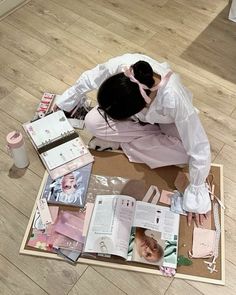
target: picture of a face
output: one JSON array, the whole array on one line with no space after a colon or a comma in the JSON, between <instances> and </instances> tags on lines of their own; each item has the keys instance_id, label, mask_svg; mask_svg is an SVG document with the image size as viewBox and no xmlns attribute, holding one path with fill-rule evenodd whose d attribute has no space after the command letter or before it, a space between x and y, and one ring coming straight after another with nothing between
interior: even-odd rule
<instances>
[{"instance_id":1,"label":"picture of a face","mask_svg":"<svg viewBox=\"0 0 236 295\"><path fill-rule=\"evenodd\" d=\"M70 173L68 174L64 176L63 176L61 184L62 185L62 189L64 193L69 194L73 193L76 189L77 188L76 179L73 173Z\"/></svg>"},{"instance_id":2,"label":"picture of a face","mask_svg":"<svg viewBox=\"0 0 236 295\"><path fill-rule=\"evenodd\" d=\"M136 228L135 237L135 247L137 255L136 255L135 259L138 261L145 261L154 264L158 263L163 257L164 252L163 248L159 243L157 239L152 236L145 234L145 229L141 228Z\"/></svg>"},{"instance_id":3,"label":"picture of a face","mask_svg":"<svg viewBox=\"0 0 236 295\"><path fill-rule=\"evenodd\" d=\"M159 260L162 256L162 252L163 252L161 247L157 242L157 241L150 237L146 237L148 236L142 238L142 239L138 241L137 246L137 251L140 257L142 257L149 262L155 262Z\"/></svg>"},{"instance_id":4,"label":"picture of a face","mask_svg":"<svg viewBox=\"0 0 236 295\"><path fill-rule=\"evenodd\" d=\"M83 207L86 198L86 194L88 186L92 168L92 164L89 164L71 172L65 175L54 180L52 178L48 177L46 185L44 190L43 197L46 198L48 203L52 203L54 204L59 203L68 205L79 206Z\"/></svg>"}]
</instances>

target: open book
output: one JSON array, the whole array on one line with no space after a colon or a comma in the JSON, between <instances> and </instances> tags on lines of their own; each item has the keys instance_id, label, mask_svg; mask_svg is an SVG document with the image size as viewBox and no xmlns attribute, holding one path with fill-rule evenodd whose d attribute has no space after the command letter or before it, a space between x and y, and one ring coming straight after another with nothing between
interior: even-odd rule
<instances>
[{"instance_id":1,"label":"open book","mask_svg":"<svg viewBox=\"0 0 236 295\"><path fill-rule=\"evenodd\" d=\"M93 157L79 136L69 122L63 111L57 111L35 121L23 124L23 126L26 132L45 165L48 172L53 179L57 178L86 165L94 161Z\"/></svg>"},{"instance_id":2,"label":"open book","mask_svg":"<svg viewBox=\"0 0 236 295\"><path fill-rule=\"evenodd\" d=\"M169 208L141 201L137 201L132 197L124 195L98 195L96 198L85 245L84 252L91 253L98 253L106 255L116 255L122 257L126 260L155 265L176 268L177 264L178 235L179 227L179 214L171 212Z\"/></svg>"}]
</instances>

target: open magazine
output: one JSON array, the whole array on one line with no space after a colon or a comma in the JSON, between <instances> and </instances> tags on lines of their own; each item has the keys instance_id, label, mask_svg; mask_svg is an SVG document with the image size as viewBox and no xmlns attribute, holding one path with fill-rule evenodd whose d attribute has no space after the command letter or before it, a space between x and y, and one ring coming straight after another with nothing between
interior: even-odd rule
<instances>
[{"instance_id":1,"label":"open magazine","mask_svg":"<svg viewBox=\"0 0 236 295\"><path fill-rule=\"evenodd\" d=\"M137 201L132 197L124 195L98 195L96 198L92 215L84 248L84 252L89 253L96 253L106 255L117 255L129 261L134 261L142 263L168 267L177 268L177 262L178 237L179 225L179 214L171 212L169 208L141 201Z\"/></svg>"}]
</instances>

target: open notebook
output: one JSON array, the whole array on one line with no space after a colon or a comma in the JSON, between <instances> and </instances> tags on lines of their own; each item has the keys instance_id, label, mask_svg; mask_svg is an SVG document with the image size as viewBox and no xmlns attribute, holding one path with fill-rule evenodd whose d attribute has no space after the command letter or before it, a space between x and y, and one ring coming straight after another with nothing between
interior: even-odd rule
<instances>
[{"instance_id":1,"label":"open notebook","mask_svg":"<svg viewBox=\"0 0 236 295\"><path fill-rule=\"evenodd\" d=\"M57 111L35 121L23 124L23 126L26 132L42 160L52 179L55 179L68 173L88 164L94 161L93 157L77 133L71 125L65 115L63 111Z\"/></svg>"}]
</instances>

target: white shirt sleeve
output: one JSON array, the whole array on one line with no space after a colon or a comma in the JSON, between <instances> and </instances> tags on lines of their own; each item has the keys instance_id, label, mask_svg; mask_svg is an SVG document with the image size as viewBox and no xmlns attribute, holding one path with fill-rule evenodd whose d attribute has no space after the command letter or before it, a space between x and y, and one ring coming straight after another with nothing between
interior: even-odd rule
<instances>
[{"instance_id":1,"label":"white shirt sleeve","mask_svg":"<svg viewBox=\"0 0 236 295\"><path fill-rule=\"evenodd\" d=\"M86 93L90 92L90 91L98 89L105 80L111 76L121 72L124 65L131 65L139 60L144 60L148 62L153 65L160 64L151 58L145 55L137 53L128 53L123 55L112 58L106 62L102 64L98 64L97 66L92 69L85 71L79 78L73 86L68 89L58 98L57 105L60 109L67 111L73 110L79 103L83 103L86 99Z\"/></svg>"},{"instance_id":2,"label":"white shirt sleeve","mask_svg":"<svg viewBox=\"0 0 236 295\"><path fill-rule=\"evenodd\" d=\"M66 111L70 111L80 103L83 103L86 99L86 93L99 88L102 83L109 77L121 71L120 67L124 58L121 56L117 56L119 57L113 58L102 64L97 65L95 68L85 71L79 78L76 83L64 92L59 98L57 102L57 106L61 109Z\"/></svg>"},{"instance_id":3,"label":"white shirt sleeve","mask_svg":"<svg viewBox=\"0 0 236 295\"><path fill-rule=\"evenodd\" d=\"M174 111L173 109L173 114L175 121L175 123L184 147L189 157L189 165L190 183L184 192L183 209L189 212L204 214L211 210L211 203L208 189L205 182L210 170L211 158L210 145L206 134L198 116L190 101L189 104L185 98L181 97L187 93L181 90Z\"/></svg>"}]
</instances>

